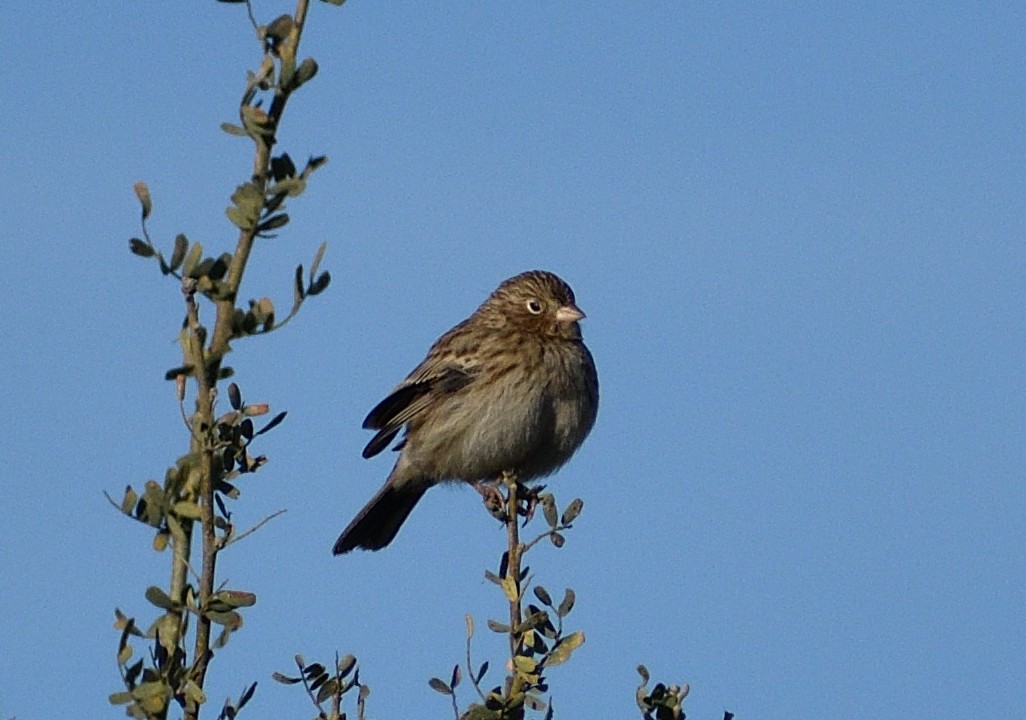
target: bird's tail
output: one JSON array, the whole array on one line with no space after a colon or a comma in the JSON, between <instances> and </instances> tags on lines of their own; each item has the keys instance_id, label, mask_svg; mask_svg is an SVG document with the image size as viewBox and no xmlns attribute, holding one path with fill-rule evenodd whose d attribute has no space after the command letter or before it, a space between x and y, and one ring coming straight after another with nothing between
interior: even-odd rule
<instances>
[{"instance_id":1,"label":"bird's tail","mask_svg":"<svg viewBox=\"0 0 1026 720\"><path fill-rule=\"evenodd\" d=\"M390 478L357 515L337 539L333 549L335 555L344 554L356 548L371 550L378 550L388 545L394 538L402 525L431 484L409 483L397 488Z\"/></svg>"}]
</instances>

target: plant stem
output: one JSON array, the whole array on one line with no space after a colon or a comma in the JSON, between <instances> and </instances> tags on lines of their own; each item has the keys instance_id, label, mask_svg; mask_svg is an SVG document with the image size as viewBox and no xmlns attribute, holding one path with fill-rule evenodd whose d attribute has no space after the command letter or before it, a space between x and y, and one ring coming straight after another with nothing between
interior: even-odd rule
<instances>
[{"instance_id":1,"label":"plant stem","mask_svg":"<svg viewBox=\"0 0 1026 720\"><path fill-rule=\"evenodd\" d=\"M502 477L507 489L507 519L508 559L506 576L516 589L515 598L509 601L510 609L510 628L509 632L512 681L509 690L509 698L521 697L525 692L524 684L515 664L516 657L521 654L522 644L522 634L521 630L522 618L521 560L524 547L520 542L518 516L520 486L515 474L507 473ZM514 718L524 718L522 697L512 709Z\"/></svg>"}]
</instances>

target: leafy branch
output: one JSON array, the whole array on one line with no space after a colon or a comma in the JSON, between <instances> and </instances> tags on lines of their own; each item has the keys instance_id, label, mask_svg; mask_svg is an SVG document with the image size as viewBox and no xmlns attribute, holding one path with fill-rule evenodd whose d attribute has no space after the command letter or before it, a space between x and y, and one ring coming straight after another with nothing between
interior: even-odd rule
<instances>
[{"instance_id":1,"label":"leafy branch","mask_svg":"<svg viewBox=\"0 0 1026 720\"><path fill-rule=\"evenodd\" d=\"M307 664L301 655L296 655L294 659L299 671L299 676L288 676L276 671L272 676L276 681L286 685L302 683L309 698L318 711L317 720L345 720L346 716L341 710L344 698L351 690L356 689L357 720L365 720L366 700L370 693L370 687L360 683L356 658L352 655L347 655L341 659L336 655L333 673L329 672L325 666L319 663ZM348 677L351 672L353 677Z\"/></svg>"},{"instance_id":2,"label":"leafy branch","mask_svg":"<svg viewBox=\"0 0 1026 720\"><path fill-rule=\"evenodd\" d=\"M267 403L245 403L237 383L227 386L228 411L218 414L219 383L234 374L225 361L234 340L279 329L295 316L306 299L321 293L330 283L330 273L319 269L326 248L323 243L315 253L307 275L300 264L295 272L292 309L279 321L272 301L266 297L252 299L242 308L237 303L247 264L258 241L270 240L290 221L285 202L302 194L313 172L325 164L324 156L312 156L300 171L287 153L272 154L284 112L292 95L316 75L317 65L313 58L297 59L310 0L297 0L293 15L282 15L267 25L257 25L248 1L244 1L263 53L258 69L248 73L238 109L240 124L223 123L225 132L250 139L253 150L252 171L233 191L226 215L237 231L233 250L208 255L201 244L177 233L167 254L152 241L150 225L154 205L148 186L140 181L133 186L141 208L141 236L128 240L131 253L155 260L162 275L178 280L184 304L180 334L181 362L164 374L173 383L188 437L188 448L165 473L163 483L148 479L141 493L129 485L119 503L109 498L122 513L155 531L153 546L156 551L171 550L169 587L149 587L144 597L161 612L145 631L119 609L115 613L115 628L120 631L117 661L124 689L109 696L112 704L124 706L129 717L164 720L173 702L179 704L187 720L195 720L207 700L204 685L210 661L243 624L242 610L256 603L255 593L215 586L218 553L263 526L280 511L238 534L229 506L240 497L239 482L266 464L267 457L252 453L253 442L285 420L286 412L277 413L259 428L253 423L271 412ZM220 717L232 719L255 694L256 682L246 686L237 703L225 702ZM149 644L148 657L133 661L133 641ZM187 396L194 402L191 414L186 411ZM342 0L324 0L338 6Z\"/></svg>"},{"instance_id":3,"label":"leafy branch","mask_svg":"<svg viewBox=\"0 0 1026 720\"><path fill-rule=\"evenodd\" d=\"M548 669L566 662L586 638L581 631L565 632L564 620L573 608L576 598L574 590L567 588L559 605L555 604L549 592L541 585L532 585L530 568L523 565L523 557L541 540L547 538L558 548L565 543L564 532L570 530L584 503L576 498L560 516L552 494L542 492L543 487L528 488L520 484L514 475L506 474L500 482L505 491L493 487L484 492L486 508L506 527L507 548L502 554L498 574L486 571L485 578L500 587L508 606L508 623L489 619L486 626L494 632L507 635L509 645L508 672L502 684L485 691L481 683L489 668L487 661L475 667L471 655L471 644L474 633L474 620L467 615L466 656L466 671L481 703L473 703L461 716L456 698L456 690L462 679L460 664L454 666L449 683L434 677L428 682L433 689L451 697L454 717L478 720L522 719L526 709L545 712L546 720L552 717L552 699L545 700L549 687L545 674ZM525 527L533 518L535 509L540 503L548 528L526 543L520 541L520 518L524 518ZM537 602L525 602L529 589Z\"/></svg>"}]
</instances>

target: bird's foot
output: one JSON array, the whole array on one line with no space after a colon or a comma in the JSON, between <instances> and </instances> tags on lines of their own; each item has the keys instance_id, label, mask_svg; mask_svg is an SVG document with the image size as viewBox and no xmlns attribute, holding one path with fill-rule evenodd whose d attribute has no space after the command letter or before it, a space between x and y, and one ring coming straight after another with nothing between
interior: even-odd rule
<instances>
[{"instance_id":1,"label":"bird's foot","mask_svg":"<svg viewBox=\"0 0 1026 720\"><path fill-rule=\"evenodd\" d=\"M505 521L505 512L506 500L494 481L478 481L470 484L482 497L483 503L490 514L501 521Z\"/></svg>"},{"instance_id":2,"label":"bird's foot","mask_svg":"<svg viewBox=\"0 0 1026 720\"><path fill-rule=\"evenodd\" d=\"M540 495L546 486L538 485L530 488L523 485L518 484L518 514L524 517L523 526L529 523L533 517L538 504Z\"/></svg>"}]
</instances>

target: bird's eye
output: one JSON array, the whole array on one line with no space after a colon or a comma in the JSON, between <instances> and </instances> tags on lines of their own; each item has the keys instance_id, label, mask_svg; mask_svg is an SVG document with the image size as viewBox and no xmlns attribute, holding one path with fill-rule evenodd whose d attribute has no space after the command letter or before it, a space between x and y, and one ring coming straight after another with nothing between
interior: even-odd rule
<instances>
[{"instance_id":1,"label":"bird's eye","mask_svg":"<svg viewBox=\"0 0 1026 720\"><path fill-rule=\"evenodd\" d=\"M527 301L526 306L530 313L535 314L540 314L542 311L542 307L540 302L534 299L532 299Z\"/></svg>"}]
</instances>

